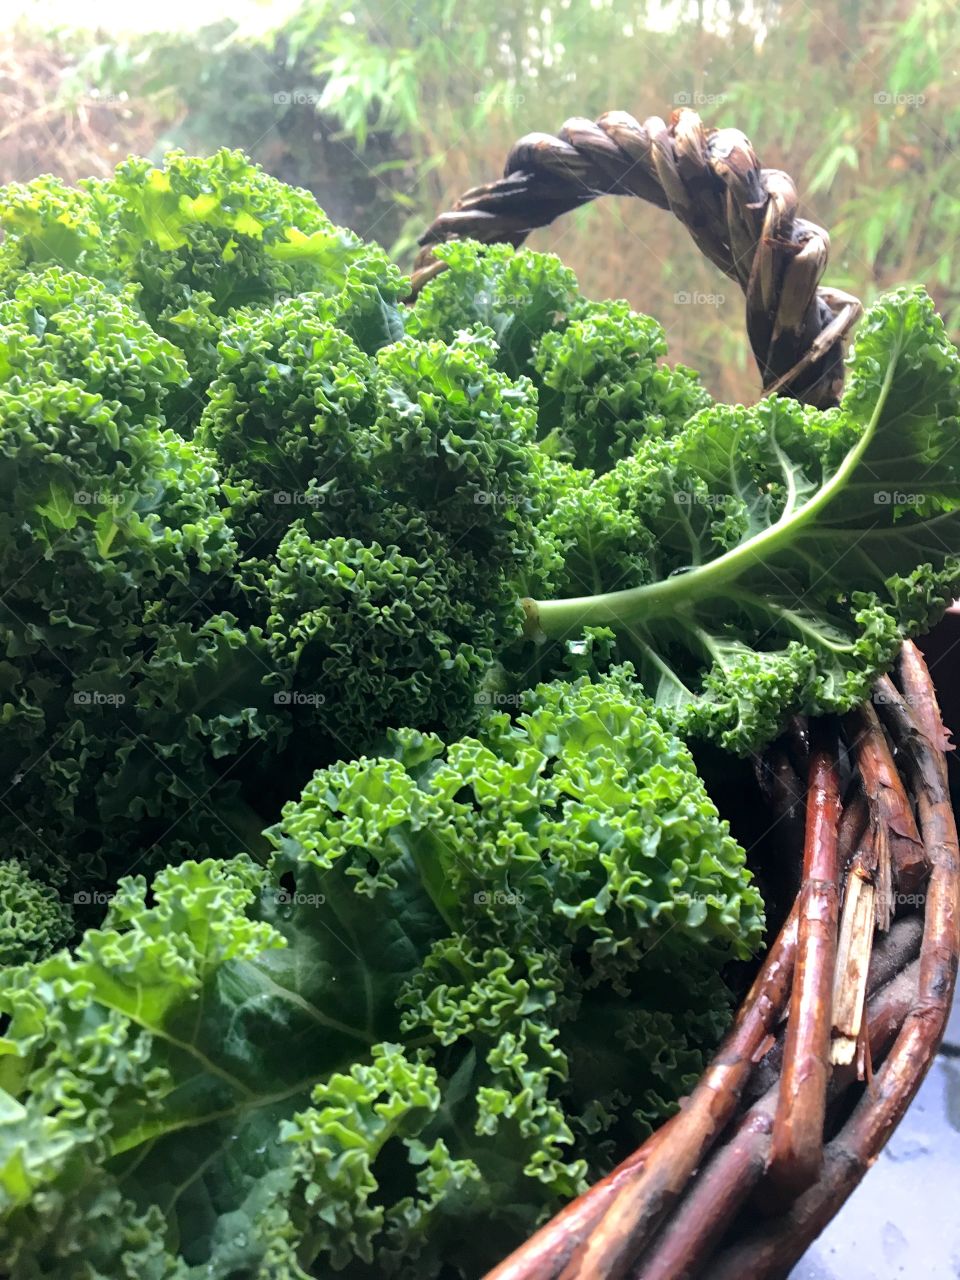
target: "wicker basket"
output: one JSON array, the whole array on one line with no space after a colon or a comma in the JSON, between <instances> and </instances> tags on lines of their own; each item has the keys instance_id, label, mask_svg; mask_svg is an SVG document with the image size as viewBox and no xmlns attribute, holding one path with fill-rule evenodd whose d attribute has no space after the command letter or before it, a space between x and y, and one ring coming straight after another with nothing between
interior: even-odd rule
<instances>
[{"instance_id":1,"label":"wicker basket","mask_svg":"<svg viewBox=\"0 0 960 1280\"><path fill-rule=\"evenodd\" d=\"M800 890L717 1055L680 1111L613 1172L568 1206L490 1274L487 1280L674 1280L685 1277L737 1280L784 1276L865 1175L915 1095L940 1043L952 999L960 947L960 877L957 838L947 779L947 740L924 659L908 642L894 676L878 680L874 700L836 722L798 724L756 764L776 821L799 820L803 848ZM843 342L862 310L856 298L820 285L829 245L827 232L797 216L797 191L786 173L761 168L750 142L736 129L707 130L693 111L679 110L668 125L656 116L641 124L623 112L567 121L557 137L533 133L514 145L501 180L468 191L424 233L415 269L414 294L441 269L430 246L458 236L519 245L532 230L603 194L634 195L671 211L685 224L700 250L743 289L750 341L766 393L779 392L822 407L836 404L843 386ZM840 762L844 752L854 767L842 796Z\"/></svg>"}]
</instances>

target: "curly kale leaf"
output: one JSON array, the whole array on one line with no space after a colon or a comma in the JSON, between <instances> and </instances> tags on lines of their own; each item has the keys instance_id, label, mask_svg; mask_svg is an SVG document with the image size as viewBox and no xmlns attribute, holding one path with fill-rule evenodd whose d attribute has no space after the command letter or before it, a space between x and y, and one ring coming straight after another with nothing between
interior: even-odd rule
<instances>
[{"instance_id":1,"label":"curly kale leaf","mask_svg":"<svg viewBox=\"0 0 960 1280\"><path fill-rule=\"evenodd\" d=\"M755 405L707 407L670 438L648 438L602 477L572 471L545 528L561 569L556 573L553 600L528 604L532 630L542 637L576 637L586 627L608 627L618 635L618 653L633 660L644 685L675 716L677 725L739 751L751 750L773 737L791 712L845 711L868 695L872 679L891 664L903 638L927 630L941 614L960 584L960 428L960 358L923 290L892 294L867 313L851 357L848 387L839 408L821 413L778 398Z\"/></svg>"},{"instance_id":2,"label":"curly kale leaf","mask_svg":"<svg viewBox=\"0 0 960 1280\"><path fill-rule=\"evenodd\" d=\"M135 285L139 307L153 328L182 351L193 381L169 399L167 420L184 435L190 435L202 408L205 390L216 374L219 342L225 319L241 308L266 306L310 290L327 296L329 312L364 349L372 352L400 336L403 327L396 304L406 290L403 276L380 249L331 223L310 194L271 178L239 152L224 150L202 160L171 152L159 167L141 158L127 159L110 179L81 182L75 190L48 176L25 185L13 184L0 190L0 222L6 235L0 255L0 278L10 287L25 270L36 271L53 262L104 281L113 290Z\"/></svg>"},{"instance_id":3,"label":"curly kale leaf","mask_svg":"<svg viewBox=\"0 0 960 1280\"><path fill-rule=\"evenodd\" d=\"M214 762L190 776L193 792L161 762L164 743L181 743L188 758L198 709L217 701L213 685L195 702L177 701L168 688L161 715L152 705L169 625L209 625L209 598L238 565L236 542L219 500L219 479L212 456L162 425L168 395L187 380L183 361L174 347L152 331L131 304L132 294L115 295L99 282L49 266L22 279L0 308L0 623L2 714L1 760L12 789L1 819L9 851L56 884L89 887L112 857L135 858L126 850L134 814L151 803L165 815L145 844L175 827L183 810L217 781ZM262 668L243 692L241 716L254 717ZM118 828L114 819L118 796L130 797L130 811ZM127 762L138 753L149 756L149 766L131 772ZM154 674L146 701L139 693L146 671Z\"/></svg>"},{"instance_id":4,"label":"curly kale leaf","mask_svg":"<svg viewBox=\"0 0 960 1280\"><path fill-rule=\"evenodd\" d=\"M22 389L37 381L76 380L89 392L115 404L121 422L152 422L161 411L168 393L187 383L187 371L177 347L159 337L136 312L137 289L127 286L118 295L84 275L52 266L23 277L0 303L0 382L8 389Z\"/></svg>"},{"instance_id":5,"label":"curly kale leaf","mask_svg":"<svg viewBox=\"0 0 960 1280\"><path fill-rule=\"evenodd\" d=\"M626 302L584 303L565 327L543 334L532 361L540 382L539 434L551 455L600 474L632 454L638 442L649 436L672 434L711 400L694 372L680 365L671 367L660 363L667 351L664 329L653 319L632 311Z\"/></svg>"},{"instance_id":6,"label":"curly kale leaf","mask_svg":"<svg viewBox=\"0 0 960 1280\"><path fill-rule=\"evenodd\" d=\"M118 212L118 201L106 179L83 180L74 187L54 175L44 175L27 184L11 183L0 188L0 220L4 233L0 254L0 278L5 293L13 289L24 271L39 270L54 265L118 285L123 281L123 265L116 260L111 234Z\"/></svg>"},{"instance_id":7,"label":"curly kale leaf","mask_svg":"<svg viewBox=\"0 0 960 1280\"><path fill-rule=\"evenodd\" d=\"M500 245L483 245L467 240L434 246L434 256L446 264L446 268L425 286L407 320L407 332L413 336L452 341L460 331L480 326L492 330L498 345L498 367L512 376L531 375L531 360L540 337L562 324L583 303L575 275L556 256Z\"/></svg>"},{"instance_id":8,"label":"curly kale leaf","mask_svg":"<svg viewBox=\"0 0 960 1280\"><path fill-rule=\"evenodd\" d=\"M220 342L218 367L198 431L198 439L217 455L231 500L232 516L248 547L268 549L277 545L288 523L311 511L320 519L331 512L346 526L372 481L369 460L376 409L374 362L326 314L325 299L310 294L259 312L245 312L227 325Z\"/></svg>"},{"instance_id":9,"label":"curly kale leaf","mask_svg":"<svg viewBox=\"0 0 960 1280\"><path fill-rule=\"evenodd\" d=\"M148 887L140 877L122 882L102 929L88 932L78 947L0 976L0 1011L9 1015L0 1062L0 1219L6 1260L17 1276L81 1280L94 1262L104 1280L146 1275L179 1280L231 1280L239 1274L299 1277L330 1271L360 1280L478 1274L638 1140L690 1088L728 1016L729 1000L716 966L757 946L763 918L743 857L704 791L688 753L625 676L603 682L539 688L516 723L494 712L480 735L450 745L408 729L394 736L392 756L362 759L319 772L270 835L278 848L269 871L241 858L168 867Z\"/></svg>"},{"instance_id":10,"label":"curly kale leaf","mask_svg":"<svg viewBox=\"0 0 960 1280\"><path fill-rule=\"evenodd\" d=\"M457 558L442 537L429 546L424 538L419 556L406 555L396 547L340 537L313 539L300 522L286 533L263 579L263 593L270 610L264 627L279 701L316 761L354 754L374 741L385 728L406 723L449 728L475 720L477 688L499 637L492 613L472 601L473 585L467 572L457 572Z\"/></svg>"},{"instance_id":11,"label":"curly kale leaf","mask_svg":"<svg viewBox=\"0 0 960 1280\"><path fill-rule=\"evenodd\" d=\"M476 690L504 637L520 637L523 615L513 580L532 543L538 482L531 389L494 369L496 349L488 333L467 334L450 343L404 339L388 304L395 276L346 238L349 251L322 262L323 291L231 310L217 320L216 376L196 441L165 425L191 390L184 352L145 322L143 285L101 281L38 261L17 275L0 306L0 601L2 762L15 788L16 806L0 815L9 852L65 890L109 891L118 872L229 846L262 853L260 830L317 765L372 745L387 727L406 724L458 733L477 716ZM172 254L200 219L229 234L254 234L241 209L263 222L263 250L304 272L329 239L320 212L311 244L301 243L294 213L308 227L310 202L265 178L237 197L244 173L223 155L205 163L172 159L165 170L137 169L146 190L136 195L129 165L116 178L103 235L132 235L131 226L151 227L157 254ZM219 197L201 200L203 174Z\"/></svg>"},{"instance_id":12,"label":"curly kale leaf","mask_svg":"<svg viewBox=\"0 0 960 1280\"><path fill-rule=\"evenodd\" d=\"M252 555L242 569L249 585L245 607L267 638L274 673L268 677L294 725L294 751L302 741L314 754L310 766L368 747L385 728L406 724L457 732L477 716L476 691L500 644L521 634L522 614L513 578L535 536L534 505L538 485L530 388L492 369L495 347L486 333L461 335L449 345L408 339L383 348L373 360L323 317L322 305L310 298L289 302L257 317L239 316L221 346L221 366L198 436L221 458L234 518Z\"/></svg>"},{"instance_id":13,"label":"curly kale leaf","mask_svg":"<svg viewBox=\"0 0 960 1280\"><path fill-rule=\"evenodd\" d=\"M408 332L421 337L439 337L450 343L463 330L489 328L498 342L497 367L514 376L527 375L538 391L538 438L549 455L601 473L630 453L643 436L671 433L710 400L694 372L682 366L668 367L660 362L667 352L664 331L653 318L633 312L625 301L589 302L580 294L575 276L552 255L466 241L435 246L435 255L447 268L425 286L408 320Z\"/></svg>"},{"instance_id":14,"label":"curly kale leaf","mask_svg":"<svg viewBox=\"0 0 960 1280\"><path fill-rule=\"evenodd\" d=\"M52 887L37 880L15 859L0 862L0 966L15 965L42 959L68 940L73 931L72 911Z\"/></svg>"}]
</instances>

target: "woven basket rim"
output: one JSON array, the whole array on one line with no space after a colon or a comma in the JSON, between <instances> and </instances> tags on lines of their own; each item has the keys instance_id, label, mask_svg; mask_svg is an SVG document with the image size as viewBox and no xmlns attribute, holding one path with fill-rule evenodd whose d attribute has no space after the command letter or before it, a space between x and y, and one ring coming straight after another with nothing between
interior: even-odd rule
<instances>
[{"instance_id":1,"label":"woven basket rim","mask_svg":"<svg viewBox=\"0 0 960 1280\"><path fill-rule=\"evenodd\" d=\"M706 128L695 110L680 108L672 112L669 125L655 115L641 123L623 111L607 111L594 122L578 117L566 121L556 136L537 132L522 137L510 151L501 179L465 191L448 210L439 214L421 236L412 276L412 298L446 265L433 255L434 246L460 237L519 246L530 232L603 195L634 196L673 213L688 230L697 249L743 290L747 332L766 395L776 391L822 408L837 403L842 389L844 344L863 309L858 297L820 283L830 255L828 231L799 215L798 189L786 172L762 167L748 138L736 128Z\"/></svg>"}]
</instances>

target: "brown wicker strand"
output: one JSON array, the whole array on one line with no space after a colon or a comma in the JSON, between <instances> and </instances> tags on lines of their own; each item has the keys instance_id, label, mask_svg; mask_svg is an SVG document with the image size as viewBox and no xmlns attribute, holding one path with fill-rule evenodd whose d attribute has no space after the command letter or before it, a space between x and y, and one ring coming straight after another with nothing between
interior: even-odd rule
<instances>
[{"instance_id":1,"label":"brown wicker strand","mask_svg":"<svg viewBox=\"0 0 960 1280\"><path fill-rule=\"evenodd\" d=\"M911 706L887 677L878 683L880 714L904 759L917 804L920 828L932 870L926 896L917 995L886 1061L839 1134L827 1145L822 1178L796 1201L787 1213L756 1228L724 1252L704 1274L711 1280L740 1280L744 1276L765 1280L784 1276L866 1174L914 1097L940 1043L953 998L960 947L960 852L947 784L943 747L946 736L923 658L908 641L899 669Z\"/></svg>"},{"instance_id":2,"label":"brown wicker strand","mask_svg":"<svg viewBox=\"0 0 960 1280\"><path fill-rule=\"evenodd\" d=\"M897 919L888 932L877 937L870 957L865 994L868 1000L889 983L918 955L923 932L922 916L911 914ZM775 1043L760 1062L744 1094L744 1100L748 1109L779 1081L785 1037L785 1026L778 1033Z\"/></svg>"},{"instance_id":3,"label":"brown wicker strand","mask_svg":"<svg viewBox=\"0 0 960 1280\"><path fill-rule=\"evenodd\" d=\"M747 331L766 393L780 392L823 408L837 403L843 386L843 342L863 309L856 297L820 284L829 254L829 236L823 228L798 216L798 195L793 181L780 170L762 168L749 140L736 128L706 128L697 113L683 107L672 114L669 125L655 115L641 123L628 113L610 110L595 122L577 117L567 120L556 137L542 133L526 134L509 152L502 179L467 191L423 233L413 272L414 297L445 266L433 256L433 246L458 237L519 246L534 229L551 224L556 218L603 195L633 196L670 211L684 224L700 251L742 289L745 296Z\"/></svg>"},{"instance_id":4,"label":"brown wicker strand","mask_svg":"<svg viewBox=\"0 0 960 1280\"><path fill-rule=\"evenodd\" d=\"M935 699L930 696L930 676L923 656L915 644L909 643L903 646L900 657L899 669L905 700L912 710L918 726L926 738L936 749L936 758L945 787L947 782L947 753L954 749L949 734L943 725ZM883 682L882 687L887 687L887 682Z\"/></svg>"},{"instance_id":5,"label":"brown wicker strand","mask_svg":"<svg viewBox=\"0 0 960 1280\"><path fill-rule=\"evenodd\" d=\"M863 792L862 785L858 784L852 794L847 797L841 815L838 834L838 857L842 868L848 867L857 849L869 821L869 810L866 797Z\"/></svg>"},{"instance_id":6,"label":"brown wicker strand","mask_svg":"<svg viewBox=\"0 0 960 1280\"><path fill-rule=\"evenodd\" d=\"M766 1173L770 1157L773 1128L779 1100L779 1082L775 1082L741 1120L732 1139L717 1151L700 1175L690 1195L664 1227L650 1262L638 1269L633 1280L689 1280L698 1275L738 1213ZM867 1022L871 1055L878 1060L888 1051L916 1000L920 963L912 961L869 1001ZM830 1100L837 1098L856 1076L855 1065L849 1064L835 1071L828 1088ZM919 933L910 934L913 955L920 947Z\"/></svg>"},{"instance_id":7,"label":"brown wicker strand","mask_svg":"<svg viewBox=\"0 0 960 1280\"><path fill-rule=\"evenodd\" d=\"M862 778L869 792L876 832L889 833L890 864L895 888L909 893L917 890L929 873L926 856L907 793L894 761L886 738L873 705L865 704L845 717L845 724L857 755ZM892 912L890 886L886 886L887 898L884 908Z\"/></svg>"},{"instance_id":8,"label":"brown wicker strand","mask_svg":"<svg viewBox=\"0 0 960 1280\"><path fill-rule=\"evenodd\" d=\"M819 724L823 738L811 755L807 804L807 835L804 851L804 876L799 899L798 959L791 999L778 1106L775 1115L769 1181L791 1198L816 1179L822 1163L823 1133L829 1065L831 1002L835 976L840 869L838 851L840 804L839 769L836 744L828 742L829 733Z\"/></svg>"}]
</instances>

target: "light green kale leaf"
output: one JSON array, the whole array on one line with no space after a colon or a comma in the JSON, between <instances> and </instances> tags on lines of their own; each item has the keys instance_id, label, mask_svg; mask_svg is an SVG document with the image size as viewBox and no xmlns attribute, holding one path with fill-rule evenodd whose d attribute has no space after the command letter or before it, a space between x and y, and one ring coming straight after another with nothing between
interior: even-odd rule
<instances>
[{"instance_id":1,"label":"light green kale leaf","mask_svg":"<svg viewBox=\"0 0 960 1280\"><path fill-rule=\"evenodd\" d=\"M838 408L820 412L783 399L767 399L752 407L716 405L701 411L671 438L648 438L603 476L569 470L545 529L555 554L554 599L528 602L528 631L537 638L578 642L585 628L607 627L617 635L617 653L632 660L645 687L685 731L702 734L738 751L753 750L777 734L789 713L845 711L868 695L872 679L891 664L903 639L929 629L959 589L960 575L960 358L925 292L893 293L867 313L851 358L847 389Z\"/></svg>"},{"instance_id":2,"label":"light green kale leaf","mask_svg":"<svg viewBox=\"0 0 960 1280\"><path fill-rule=\"evenodd\" d=\"M480 736L450 744L409 729L394 735L391 754L320 770L269 836L277 851L268 869L246 859L181 863L154 878L123 880L101 930L89 930L75 950L2 972L0 991L0 1250L15 1280L87 1280L92 1265L102 1280L236 1280L237 1275L299 1279L335 1270L354 1280L479 1274L631 1147L690 1089L726 1022L730 1002L718 968L757 947L764 920L743 856L707 796L687 752L624 673L601 682L540 687L516 722L494 711Z\"/></svg>"}]
</instances>

